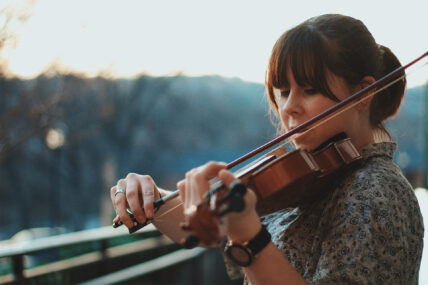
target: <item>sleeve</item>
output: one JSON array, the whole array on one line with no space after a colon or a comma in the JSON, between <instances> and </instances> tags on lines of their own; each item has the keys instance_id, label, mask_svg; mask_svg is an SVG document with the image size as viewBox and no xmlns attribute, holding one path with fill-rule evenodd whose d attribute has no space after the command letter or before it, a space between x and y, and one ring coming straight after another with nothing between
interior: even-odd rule
<instances>
[{"instance_id":1,"label":"sleeve","mask_svg":"<svg viewBox=\"0 0 428 285\"><path fill-rule=\"evenodd\" d=\"M311 284L417 284L422 247L423 227L419 208L412 189L403 177L373 172L360 177L335 197L336 202L332 204L331 213L321 248L321 252Z\"/></svg>"}]
</instances>

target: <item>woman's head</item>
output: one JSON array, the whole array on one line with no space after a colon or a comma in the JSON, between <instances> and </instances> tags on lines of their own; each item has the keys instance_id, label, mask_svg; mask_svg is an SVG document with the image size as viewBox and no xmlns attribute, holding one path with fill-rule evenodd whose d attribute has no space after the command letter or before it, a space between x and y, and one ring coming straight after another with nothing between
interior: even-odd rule
<instances>
[{"instance_id":1,"label":"woman's head","mask_svg":"<svg viewBox=\"0 0 428 285\"><path fill-rule=\"evenodd\" d=\"M297 84L301 86L310 86L332 100L339 101L338 94L333 93L328 83L329 73L343 79L350 89L357 88L367 76L378 79L402 65L388 48L378 45L371 34L362 22L351 17L333 14L316 17L310 19L284 33L278 40L273 48L266 75L266 84L270 103L273 109L278 113L277 99L274 93L274 89L279 89L289 84L287 72L291 72ZM399 82L375 95L370 104L369 119L370 124L373 129L384 129L383 122L397 112L404 94L405 78Z\"/></svg>"}]
</instances>

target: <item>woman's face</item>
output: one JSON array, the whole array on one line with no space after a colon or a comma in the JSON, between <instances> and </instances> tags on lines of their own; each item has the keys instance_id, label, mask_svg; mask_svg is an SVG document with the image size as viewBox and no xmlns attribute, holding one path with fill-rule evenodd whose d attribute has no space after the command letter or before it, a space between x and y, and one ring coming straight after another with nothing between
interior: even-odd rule
<instances>
[{"instance_id":1,"label":"woman's face","mask_svg":"<svg viewBox=\"0 0 428 285\"><path fill-rule=\"evenodd\" d=\"M278 109L281 121L286 131L290 130L319 114L337 103L317 91L310 86L299 86L295 81L290 68L287 73L289 85L276 90L277 97ZM352 141L359 141L358 135L361 131L363 136L368 132L359 129L365 126L361 116L367 116L367 112L360 111L355 106L310 131L294 135L292 139L297 148L312 150L333 136L341 132L346 132ZM352 92L343 79L330 73L328 82L331 91L338 99L342 100L351 95Z\"/></svg>"}]
</instances>

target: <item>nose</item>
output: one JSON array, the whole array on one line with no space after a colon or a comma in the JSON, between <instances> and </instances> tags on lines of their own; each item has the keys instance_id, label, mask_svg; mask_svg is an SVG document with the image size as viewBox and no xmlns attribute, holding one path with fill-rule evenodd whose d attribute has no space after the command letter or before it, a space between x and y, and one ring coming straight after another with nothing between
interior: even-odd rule
<instances>
[{"instance_id":1,"label":"nose","mask_svg":"<svg viewBox=\"0 0 428 285\"><path fill-rule=\"evenodd\" d=\"M301 103L301 95L300 97L297 91L295 91L291 90L288 96L286 97L282 97L281 112L282 113L288 116L296 116L301 113L302 113L303 109Z\"/></svg>"}]
</instances>

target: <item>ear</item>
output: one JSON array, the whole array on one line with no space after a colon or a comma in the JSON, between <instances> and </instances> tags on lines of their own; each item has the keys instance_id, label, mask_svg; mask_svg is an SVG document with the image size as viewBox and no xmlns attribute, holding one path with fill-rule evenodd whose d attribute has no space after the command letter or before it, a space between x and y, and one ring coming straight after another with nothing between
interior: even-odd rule
<instances>
[{"instance_id":1,"label":"ear","mask_svg":"<svg viewBox=\"0 0 428 285\"><path fill-rule=\"evenodd\" d=\"M366 110L369 106L371 101L373 98L375 90L373 90L369 92L370 95L365 99L359 103L358 103L356 107L358 111L362 111ZM373 76L365 76L358 85L359 90L363 89L372 84L376 81Z\"/></svg>"}]
</instances>

